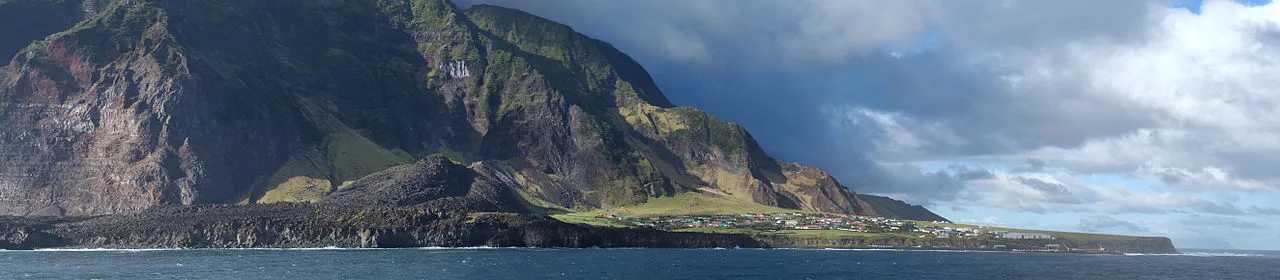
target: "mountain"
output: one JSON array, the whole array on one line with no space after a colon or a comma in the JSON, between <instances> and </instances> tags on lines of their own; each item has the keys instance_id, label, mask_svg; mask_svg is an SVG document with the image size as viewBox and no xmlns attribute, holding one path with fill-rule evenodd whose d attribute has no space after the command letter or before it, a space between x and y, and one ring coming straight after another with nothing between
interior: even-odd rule
<instances>
[{"instance_id":1,"label":"mountain","mask_svg":"<svg viewBox=\"0 0 1280 280\"><path fill-rule=\"evenodd\" d=\"M138 212L159 205L226 204L315 201L373 184L366 176L436 154L466 165L479 164L530 207L571 211L642 205L654 198L681 195L799 210L930 220L944 219L926 209L885 198L857 194L820 169L775 160L762 150L745 128L693 108L674 106L638 63L609 44L575 32L573 28L516 10L484 5L462 9L445 0L188 1L143 0L0 0L0 52L14 54L0 73L0 215L89 215Z\"/></svg>"}]
</instances>

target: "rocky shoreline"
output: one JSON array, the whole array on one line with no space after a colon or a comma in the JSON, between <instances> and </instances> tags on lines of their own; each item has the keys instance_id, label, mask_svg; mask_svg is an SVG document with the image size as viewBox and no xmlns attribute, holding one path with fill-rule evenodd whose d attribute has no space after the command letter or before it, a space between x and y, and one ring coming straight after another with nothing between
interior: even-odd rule
<instances>
[{"instance_id":1,"label":"rocky shoreline","mask_svg":"<svg viewBox=\"0 0 1280 280\"><path fill-rule=\"evenodd\" d=\"M720 235L595 227L565 223L536 213L515 196L509 183L496 177L483 163L461 166L437 155L412 164L395 167L365 177L315 203L283 203L236 205L160 206L130 214L83 217L0 217L0 249L85 248L149 249L156 248L307 248L330 247L357 248L441 247L608 247L698 248L717 247L766 247L763 243L744 235Z\"/></svg>"},{"instance_id":2,"label":"rocky shoreline","mask_svg":"<svg viewBox=\"0 0 1280 280\"><path fill-rule=\"evenodd\" d=\"M1004 251L1019 251L1096 254L1137 253L1178 253L1167 238L1149 238L1123 242L1094 241L1087 243L1059 240L1026 240L1022 241L883 238L809 238L736 234L686 233L644 229L626 229L565 223L543 215L511 213L459 213L435 212L418 207L372 208L348 208L328 205L283 203L270 205L170 207L157 208L135 215L48 218L44 217L0 217L0 250L22 250L55 248L72 249L275 248L327 248L491 247L638 248L811 248ZM1044 244L1060 243L1069 248L1109 248L1105 250L1045 250Z\"/></svg>"},{"instance_id":3,"label":"rocky shoreline","mask_svg":"<svg viewBox=\"0 0 1280 280\"><path fill-rule=\"evenodd\" d=\"M603 247L690 248L760 248L766 245L748 236L666 232L654 230L632 230L585 226L565 223L542 215L507 213L451 214L425 211L419 208L373 208L349 210L300 204L278 204L272 205L175 207L150 210L137 215L84 218L42 218L0 217L0 249L17 250L56 248L158 249L177 248L318 248L329 247L352 248L459 247Z\"/></svg>"},{"instance_id":4,"label":"rocky shoreline","mask_svg":"<svg viewBox=\"0 0 1280 280\"><path fill-rule=\"evenodd\" d=\"M285 203L233 205L158 206L132 214L73 217L0 216L0 249L15 250L58 248L158 249L181 248L303 248L520 247L618 248L625 247L660 248L870 248L996 250L996 244L1007 250L1032 250L1045 248L1048 241L1007 241L948 239L865 238L805 238L785 236L675 232L654 229L605 227L566 223L542 214L512 193L512 185L483 163L461 166L440 156L431 156L416 163L392 168L365 177L315 203ZM1133 244L1074 243L1062 244L1068 248L1110 247L1109 252L1151 253L1177 252L1167 238L1149 238Z\"/></svg>"}]
</instances>

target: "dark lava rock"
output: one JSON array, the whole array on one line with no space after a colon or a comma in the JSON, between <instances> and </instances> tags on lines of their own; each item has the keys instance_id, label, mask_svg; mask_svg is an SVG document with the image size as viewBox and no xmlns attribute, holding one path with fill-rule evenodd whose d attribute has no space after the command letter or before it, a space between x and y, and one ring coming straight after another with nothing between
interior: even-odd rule
<instances>
[{"instance_id":1,"label":"dark lava rock","mask_svg":"<svg viewBox=\"0 0 1280 280\"><path fill-rule=\"evenodd\" d=\"M476 176L475 172L463 166L454 163L443 156L436 154L423 159L413 164L393 167L367 176L356 181L351 186L330 195L324 201L328 203L335 203L356 206L405 206L420 205L444 197L466 196L470 190Z\"/></svg>"},{"instance_id":2,"label":"dark lava rock","mask_svg":"<svg viewBox=\"0 0 1280 280\"><path fill-rule=\"evenodd\" d=\"M498 171L487 167L486 163L475 163L472 169L455 163L438 154L429 156L412 164L393 167L367 176L356 181L349 187L331 194L323 200L322 204L343 207L390 207L413 206L440 212L529 212L512 192L511 182L500 178Z\"/></svg>"}]
</instances>

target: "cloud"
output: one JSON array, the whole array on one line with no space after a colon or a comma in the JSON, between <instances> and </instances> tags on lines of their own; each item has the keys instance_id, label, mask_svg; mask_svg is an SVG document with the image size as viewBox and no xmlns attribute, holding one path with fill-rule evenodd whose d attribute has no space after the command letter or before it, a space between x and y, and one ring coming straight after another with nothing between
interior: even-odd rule
<instances>
[{"instance_id":1,"label":"cloud","mask_svg":"<svg viewBox=\"0 0 1280 280\"><path fill-rule=\"evenodd\" d=\"M610 42L641 61L675 104L697 107L745 126L775 158L821 167L858 192L888 195L914 203L981 217L992 210L1048 214L1069 213L1083 217L1078 227L1118 230L1140 229L1206 244L1220 244L1210 229L1229 225L1181 225L1175 216L1250 222L1280 213L1267 205L1280 195L1280 117L1280 33L1280 4L1242 5L1227 1L1206 1L1198 13L1171 7L1169 1L1002 1L956 0L857 1L767 1L746 3L730 0L681 1L467 0L523 9L567 24L588 35ZM1144 215L1166 217L1165 224L1143 223L1125 225L1097 217ZM1245 228L1234 227L1233 238L1248 240Z\"/></svg>"},{"instance_id":2,"label":"cloud","mask_svg":"<svg viewBox=\"0 0 1280 280\"><path fill-rule=\"evenodd\" d=\"M1046 161L1038 159L1028 159L1025 161L1026 165L1012 171L1016 172L1043 172L1049 164Z\"/></svg>"},{"instance_id":3,"label":"cloud","mask_svg":"<svg viewBox=\"0 0 1280 280\"><path fill-rule=\"evenodd\" d=\"M907 42L925 27L925 20L919 12L916 1L835 0L793 1L764 1L747 4L732 0L707 0L703 1L657 0L588 1L562 0L523 1L511 0L460 0L459 5L493 4L520 9L570 25L584 33L602 37L631 51L677 61L713 63L750 58L750 62L777 65L781 63L811 63L842 62L848 58L876 50L888 42Z\"/></svg>"},{"instance_id":4,"label":"cloud","mask_svg":"<svg viewBox=\"0 0 1280 280\"><path fill-rule=\"evenodd\" d=\"M1130 222L1119 220L1106 216L1092 216L1080 220L1078 224L1077 229L1084 232L1095 233L1106 233L1137 234L1150 233L1147 229Z\"/></svg>"},{"instance_id":5,"label":"cloud","mask_svg":"<svg viewBox=\"0 0 1280 280\"><path fill-rule=\"evenodd\" d=\"M1023 185L1031 188L1042 194L1047 198L1043 201L1058 203L1080 203L1080 200L1062 183L1050 178L1022 177L1017 177L1014 180Z\"/></svg>"},{"instance_id":6,"label":"cloud","mask_svg":"<svg viewBox=\"0 0 1280 280\"><path fill-rule=\"evenodd\" d=\"M1262 39L1257 35L1276 32L1280 16L1280 5L1253 7L1222 1L1206 2L1199 16L1182 10L1167 10L1154 15L1151 36L1143 42L1124 44L1097 43L1072 47L1067 54L1068 59L1050 68L1083 69L1082 79L1059 79L1055 81L1089 85L1083 93L1139 110L1148 111L1157 118L1158 126L1135 130L1120 136L1094 138L1077 147L1045 147L1030 153L1045 157L1065 159L1061 162L1076 169L1130 172L1138 176L1160 180L1169 185L1190 188L1233 188L1245 190L1276 190L1277 178L1271 167L1280 167L1280 133L1270 128L1280 124L1280 112L1273 105L1280 104L1280 82L1272 78L1280 67L1280 45Z\"/></svg>"},{"instance_id":7,"label":"cloud","mask_svg":"<svg viewBox=\"0 0 1280 280\"><path fill-rule=\"evenodd\" d=\"M1276 216L1280 216L1280 209L1273 207L1264 207L1252 206L1248 212L1254 215Z\"/></svg>"},{"instance_id":8,"label":"cloud","mask_svg":"<svg viewBox=\"0 0 1280 280\"><path fill-rule=\"evenodd\" d=\"M1262 229L1266 228L1263 224L1244 220L1239 218L1229 217L1210 217L1204 216L1192 215L1178 221L1191 226L1215 228L1224 228L1222 227L1238 229Z\"/></svg>"},{"instance_id":9,"label":"cloud","mask_svg":"<svg viewBox=\"0 0 1280 280\"><path fill-rule=\"evenodd\" d=\"M1273 233L1280 228L1271 223L1271 219L1259 217L1223 217L1219 216L1190 214L1179 217L1172 217L1166 220L1151 223L1149 227L1153 233L1171 237L1179 248L1222 248L1263 249L1274 248L1275 237Z\"/></svg>"},{"instance_id":10,"label":"cloud","mask_svg":"<svg viewBox=\"0 0 1280 280\"><path fill-rule=\"evenodd\" d=\"M1249 6L1223 1L1209 1L1198 16L1182 9L1150 8L1132 30L1086 36L1065 35L1051 40L1058 45L1042 44L1023 50L987 47L985 53L947 53L918 57L902 64L933 63L942 67L898 65L873 74L875 80L891 80L890 85L870 85L864 89L886 89L893 97L847 100L859 105L827 105L834 119L851 119L857 115L888 116L888 122L846 122L832 127L846 130L847 124L877 124L882 129L861 128L852 134L879 138L864 147L869 155L880 161L951 160L1014 163L1028 159L1045 159L1018 172L1035 172L1049 165L1077 174L1122 174L1182 190L1178 192L1260 192L1274 197L1280 190L1280 148L1280 109L1280 80L1272 78L1280 69L1280 23L1280 5ZM1192 211L1228 215L1246 214L1235 206L1198 199L1167 199ZM1044 207L1027 202L1029 189L1007 186L1004 202L1024 210L1039 211ZM1025 181L1003 183L1008 186L1053 186ZM1117 207L1154 212L1151 207Z\"/></svg>"},{"instance_id":11,"label":"cloud","mask_svg":"<svg viewBox=\"0 0 1280 280\"><path fill-rule=\"evenodd\" d=\"M997 226L1004 225L1004 224L999 217L991 216L987 216L980 218L971 218L961 219L959 222L967 224L978 225Z\"/></svg>"},{"instance_id":12,"label":"cloud","mask_svg":"<svg viewBox=\"0 0 1280 280\"><path fill-rule=\"evenodd\" d=\"M945 189L935 189L935 191L955 191L954 197L935 196L916 196L912 194L926 191L909 188L870 189L869 191L886 192L907 198L949 201L968 207L978 206L1018 212L1043 213L1103 213L1110 214L1139 213L1154 214L1197 213L1229 216L1258 215L1280 211L1272 208L1253 207L1243 209L1232 203L1216 201L1204 198L1200 195L1173 191L1141 190L1132 187L1133 182L1111 182L1091 180L1088 175L1077 174L1051 166L1040 166L1040 171L1027 171L1023 168L1008 170L988 167L955 164L928 174L937 179L936 184L949 186ZM904 172L909 172L913 166L903 165ZM906 192L900 194L893 191Z\"/></svg>"},{"instance_id":13,"label":"cloud","mask_svg":"<svg viewBox=\"0 0 1280 280\"><path fill-rule=\"evenodd\" d=\"M1098 0L1063 1L995 1L973 0L937 0L921 6L925 7L932 26L943 31L948 40L966 51L981 52L985 50L1034 48L1086 39L1099 38L1115 40L1129 40L1140 37L1145 32L1143 16L1160 7L1158 1L1120 1Z\"/></svg>"},{"instance_id":14,"label":"cloud","mask_svg":"<svg viewBox=\"0 0 1280 280\"><path fill-rule=\"evenodd\" d=\"M862 54L887 42L905 44L917 33L924 29L924 18L918 11L916 1L836 0L818 0L804 3L792 3L792 5L806 6L807 10L792 36L782 35L779 42L789 58L811 61L844 61L855 55Z\"/></svg>"},{"instance_id":15,"label":"cloud","mask_svg":"<svg viewBox=\"0 0 1280 280\"><path fill-rule=\"evenodd\" d=\"M856 190L866 193L874 193L888 195L897 199L907 200L928 205L936 201L951 201L956 199L963 189L963 177L970 177L985 176L982 171L955 173L947 171L924 172L915 166L903 164L873 164L869 170L858 172L867 175L863 176L854 176L855 180L841 181L851 186L856 186ZM833 175L846 175L848 174L833 173Z\"/></svg>"}]
</instances>

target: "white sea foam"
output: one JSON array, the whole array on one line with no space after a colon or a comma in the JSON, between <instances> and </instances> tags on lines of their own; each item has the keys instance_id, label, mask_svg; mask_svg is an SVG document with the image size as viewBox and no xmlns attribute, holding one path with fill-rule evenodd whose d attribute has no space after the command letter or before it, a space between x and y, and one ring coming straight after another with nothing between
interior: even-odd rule
<instances>
[{"instance_id":1,"label":"white sea foam","mask_svg":"<svg viewBox=\"0 0 1280 280\"><path fill-rule=\"evenodd\" d=\"M1242 253L1222 252L1190 252L1182 254L1188 256L1201 257L1267 257L1267 255L1257 254Z\"/></svg>"},{"instance_id":2,"label":"white sea foam","mask_svg":"<svg viewBox=\"0 0 1280 280\"><path fill-rule=\"evenodd\" d=\"M158 251L167 251L186 250L184 249L173 248L165 249L128 249L106 248L78 248L74 249L60 248L51 248L47 249L41 249L29 250L36 252L135 252Z\"/></svg>"},{"instance_id":3,"label":"white sea foam","mask_svg":"<svg viewBox=\"0 0 1280 280\"><path fill-rule=\"evenodd\" d=\"M407 249L430 250L481 250L504 249L527 249L524 247L501 247L481 246L476 247L428 247L406 248Z\"/></svg>"},{"instance_id":4,"label":"white sea foam","mask_svg":"<svg viewBox=\"0 0 1280 280\"><path fill-rule=\"evenodd\" d=\"M29 250L16 250L13 252L105 252L137 252L160 251L184 251L207 250L255 250L278 251L304 251L327 250L368 250L372 248L351 248L329 247L318 247L314 248L164 248L142 249L129 249L107 248L52 248Z\"/></svg>"},{"instance_id":5,"label":"white sea foam","mask_svg":"<svg viewBox=\"0 0 1280 280\"><path fill-rule=\"evenodd\" d=\"M778 248L781 250L811 250L834 251L867 251L898 252L934 252L957 253L1012 253L1008 251L973 250L954 249L950 250L946 249L910 249L888 248L858 248L854 249L848 248L823 248L819 249L813 248Z\"/></svg>"},{"instance_id":6,"label":"white sea foam","mask_svg":"<svg viewBox=\"0 0 1280 280\"><path fill-rule=\"evenodd\" d=\"M1261 254L1240 253L1224 252L1184 252L1186 253L1166 254L1152 254L1130 253L1124 254L1127 256L1177 256L1200 257L1274 257Z\"/></svg>"}]
</instances>

